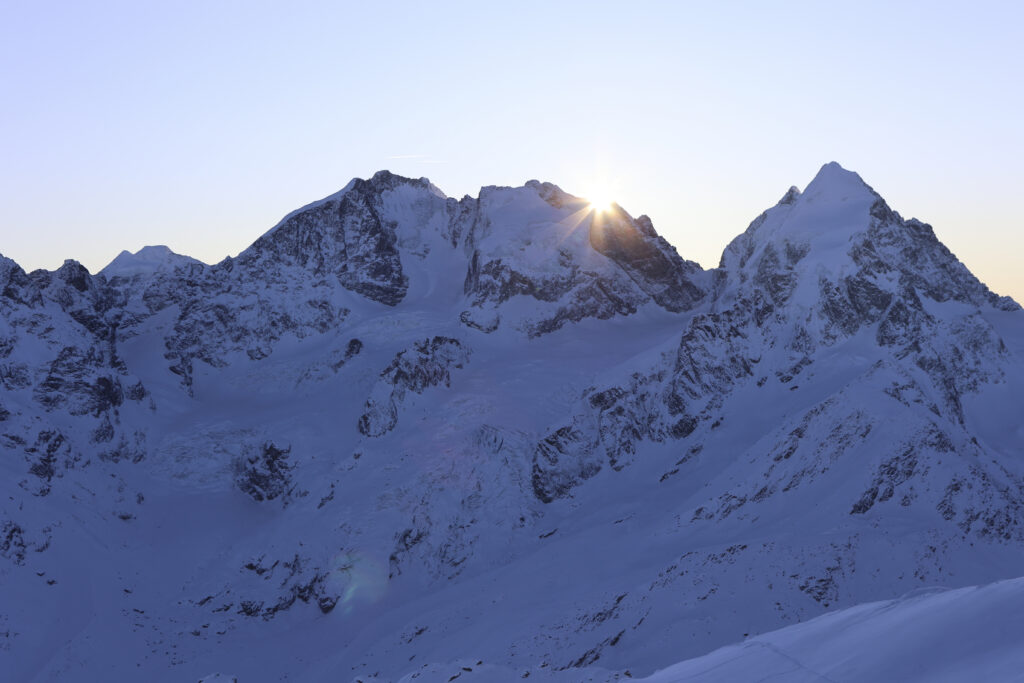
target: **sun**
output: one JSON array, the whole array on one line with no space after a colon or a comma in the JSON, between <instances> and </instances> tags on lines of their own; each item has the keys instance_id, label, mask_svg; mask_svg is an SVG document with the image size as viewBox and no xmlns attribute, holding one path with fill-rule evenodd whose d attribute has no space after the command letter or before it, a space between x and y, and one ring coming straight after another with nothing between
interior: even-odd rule
<instances>
[{"instance_id":1,"label":"sun","mask_svg":"<svg viewBox=\"0 0 1024 683\"><path fill-rule=\"evenodd\" d=\"M612 209L613 205L613 201L605 191L596 191L588 194L589 210L598 214L605 213Z\"/></svg>"}]
</instances>

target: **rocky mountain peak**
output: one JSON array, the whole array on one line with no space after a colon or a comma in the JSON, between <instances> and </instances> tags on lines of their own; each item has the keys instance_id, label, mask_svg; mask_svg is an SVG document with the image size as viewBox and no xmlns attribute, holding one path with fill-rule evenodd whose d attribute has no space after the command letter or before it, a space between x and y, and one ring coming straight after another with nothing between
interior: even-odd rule
<instances>
[{"instance_id":1,"label":"rocky mountain peak","mask_svg":"<svg viewBox=\"0 0 1024 683\"><path fill-rule=\"evenodd\" d=\"M720 265L719 283L727 300L742 298L754 299L766 293L775 306L789 301L813 308L820 299L824 281L842 289L854 281L895 294L914 286L920 294L936 301L956 300L977 305L1011 306L982 285L935 236L930 226L914 219L905 220L858 175L833 162L824 165L802 193L792 187L778 204L760 215L746 230L726 247Z\"/></svg>"},{"instance_id":2,"label":"rocky mountain peak","mask_svg":"<svg viewBox=\"0 0 1024 683\"><path fill-rule=\"evenodd\" d=\"M90 274L87 268L76 260L70 259L66 259L60 268L57 269L56 274L59 279L75 289L79 292L85 292L89 290L92 284Z\"/></svg>"},{"instance_id":3,"label":"rocky mountain peak","mask_svg":"<svg viewBox=\"0 0 1024 683\"><path fill-rule=\"evenodd\" d=\"M403 185L407 185L417 188L426 190L443 199L447 198L445 194L426 177L415 179L398 175L386 170L379 170L369 180L353 179L353 183L356 188L364 189L371 192L380 193L391 190Z\"/></svg>"},{"instance_id":4,"label":"rocky mountain peak","mask_svg":"<svg viewBox=\"0 0 1024 683\"><path fill-rule=\"evenodd\" d=\"M791 187L779 203L756 220L745 234L757 234L757 241L761 243L773 242L777 244L783 242L799 243L818 251L842 249L856 234L867 230L871 223L872 209L883 199L855 173L844 169L838 163L832 162L823 166L802 193Z\"/></svg>"},{"instance_id":5,"label":"rocky mountain peak","mask_svg":"<svg viewBox=\"0 0 1024 683\"><path fill-rule=\"evenodd\" d=\"M876 196L873 189L864 181L858 173L843 168L839 163L832 161L823 165L805 189L804 194L829 194L846 196L866 192Z\"/></svg>"}]
</instances>

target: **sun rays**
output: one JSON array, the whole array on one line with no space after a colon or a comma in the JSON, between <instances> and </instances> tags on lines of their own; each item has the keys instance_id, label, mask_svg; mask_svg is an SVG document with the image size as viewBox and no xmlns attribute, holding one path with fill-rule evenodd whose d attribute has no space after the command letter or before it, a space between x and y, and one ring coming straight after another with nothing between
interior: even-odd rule
<instances>
[{"instance_id":1,"label":"sun rays","mask_svg":"<svg viewBox=\"0 0 1024 683\"><path fill-rule=\"evenodd\" d=\"M588 210L598 214L604 213L612 209L614 205L613 198L613 193L607 185L598 184L592 187L586 195L588 203Z\"/></svg>"},{"instance_id":2,"label":"sun rays","mask_svg":"<svg viewBox=\"0 0 1024 683\"><path fill-rule=\"evenodd\" d=\"M614 202L605 196L599 195L593 195L589 200L588 210L598 214L605 213L612 209Z\"/></svg>"}]
</instances>

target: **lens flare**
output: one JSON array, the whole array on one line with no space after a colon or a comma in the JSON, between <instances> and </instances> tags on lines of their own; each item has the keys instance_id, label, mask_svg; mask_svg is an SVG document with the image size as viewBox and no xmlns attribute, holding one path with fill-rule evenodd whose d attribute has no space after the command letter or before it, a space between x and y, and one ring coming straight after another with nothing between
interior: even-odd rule
<instances>
[{"instance_id":1,"label":"lens flare","mask_svg":"<svg viewBox=\"0 0 1024 683\"><path fill-rule=\"evenodd\" d=\"M328 585L341 596L338 602L342 614L351 614L358 604L371 604L381 599L387 591L388 576L386 566L368 554L355 551L341 551L334 558L334 567L327 577Z\"/></svg>"},{"instance_id":2,"label":"lens flare","mask_svg":"<svg viewBox=\"0 0 1024 683\"><path fill-rule=\"evenodd\" d=\"M612 208L613 202L607 193L599 191L588 194L589 207L590 211L597 213L604 213L608 211Z\"/></svg>"}]
</instances>

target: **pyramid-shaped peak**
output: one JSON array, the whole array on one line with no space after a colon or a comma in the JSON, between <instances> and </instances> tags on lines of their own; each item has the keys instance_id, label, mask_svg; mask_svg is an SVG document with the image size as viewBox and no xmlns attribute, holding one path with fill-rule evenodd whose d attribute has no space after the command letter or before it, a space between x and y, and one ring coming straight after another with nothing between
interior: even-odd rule
<instances>
[{"instance_id":1,"label":"pyramid-shaped peak","mask_svg":"<svg viewBox=\"0 0 1024 683\"><path fill-rule=\"evenodd\" d=\"M806 198L829 197L846 198L853 194L864 194L877 198L877 193L855 172L845 169L835 161L824 164L802 193Z\"/></svg>"},{"instance_id":2,"label":"pyramid-shaped peak","mask_svg":"<svg viewBox=\"0 0 1024 683\"><path fill-rule=\"evenodd\" d=\"M832 161L824 164L819 170L812 182L833 178L835 179L842 178L853 178L860 179L860 176L855 172L844 168L837 161Z\"/></svg>"},{"instance_id":3,"label":"pyramid-shaped peak","mask_svg":"<svg viewBox=\"0 0 1024 683\"><path fill-rule=\"evenodd\" d=\"M802 192L795 186L791 187L773 208L765 212L750 225L746 232L736 238L723 255L723 259L742 244L744 250L752 249L754 245L781 244L787 241L808 245L821 242L841 248L848 243L850 236L868 229L872 220L871 210L881 198L857 173L848 170L835 162L829 162L822 167Z\"/></svg>"},{"instance_id":4,"label":"pyramid-shaped peak","mask_svg":"<svg viewBox=\"0 0 1024 683\"><path fill-rule=\"evenodd\" d=\"M994 295L937 239L930 227L915 220L905 221L857 174L832 161L823 166L801 194L792 187L778 204L760 215L745 232L728 244L719 266L731 275L728 284L750 299L768 292L774 304L801 302L806 307L816 307L821 301L823 281L843 291L852 286L897 295L906 284L913 283L913 291L937 302L953 300L978 306L987 304L1011 311L1017 306Z\"/></svg>"}]
</instances>

